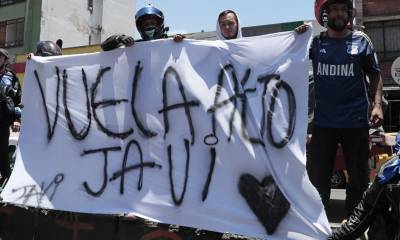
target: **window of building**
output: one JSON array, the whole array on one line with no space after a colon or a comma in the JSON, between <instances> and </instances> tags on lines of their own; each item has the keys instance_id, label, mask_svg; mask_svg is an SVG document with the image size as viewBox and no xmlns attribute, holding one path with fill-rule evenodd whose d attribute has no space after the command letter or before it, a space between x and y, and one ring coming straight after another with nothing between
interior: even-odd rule
<instances>
[{"instance_id":1,"label":"window of building","mask_svg":"<svg viewBox=\"0 0 400 240\"><path fill-rule=\"evenodd\" d=\"M0 0L0 6L4 6L13 4L21 2L23 2L26 0Z\"/></svg>"},{"instance_id":2,"label":"window of building","mask_svg":"<svg viewBox=\"0 0 400 240\"><path fill-rule=\"evenodd\" d=\"M391 59L400 54L400 20L396 20L394 21L368 22L366 24L365 22L366 32L372 40L375 48L378 54L382 57Z\"/></svg>"},{"instance_id":3,"label":"window of building","mask_svg":"<svg viewBox=\"0 0 400 240\"><path fill-rule=\"evenodd\" d=\"M23 45L24 31L24 18L21 18L17 19L9 20L1 22L0 23L0 47L10 47L19 46Z\"/></svg>"}]
</instances>

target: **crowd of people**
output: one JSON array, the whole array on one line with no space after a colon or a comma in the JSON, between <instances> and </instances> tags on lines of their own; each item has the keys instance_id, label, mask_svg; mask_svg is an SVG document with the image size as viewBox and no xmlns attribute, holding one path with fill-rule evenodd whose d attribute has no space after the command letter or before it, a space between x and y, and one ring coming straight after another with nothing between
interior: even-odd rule
<instances>
[{"instance_id":1,"label":"crowd of people","mask_svg":"<svg viewBox=\"0 0 400 240\"><path fill-rule=\"evenodd\" d=\"M346 192L346 205L347 219L340 228L333 232L332 239L354 239L369 227L372 239L400 239L400 218L399 203L400 193L398 185L400 178L400 162L398 158L394 158L383 166L375 181L369 188L369 168L368 164L369 148L369 128L380 126L383 121L382 98L382 81L379 64L371 41L365 33L353 30L352 26L355 10L352 0L315 0L315 12L316 20L327 29L313 39L309 52L309 57L312 62L315 85L315 106L311 145L311 157L307 160L306 169L311 182L317 188L326 209L330 198L330 183L338 145L342 148L349 177L349 182ZM16 75L8 68L9 56L6 50L0 48L0 170L3 181L10 176L10 166L8 154L8 141L11 125L12 131L18 131L20 126L20 115L14 110L21 105L21 92ZM140 9L135 16L136 25L143 41L148 41L167 38L168 27L164 26L164 17L163 12L150 4ZM217 16L216 33L218 40L229 40L242 38L238 15L233 10L225 10ZM121 47L131 47L135 41L130 35L112 35L100 45L105 52ZM49 41L38 42L35 55L42 56L62 55L59 45ZM309 30L309 25L302 25L294 30L299 34ZM177 34L171 38L177 42L183 41L185 35ZM367 76L369 80L370 88L366 88ZM383 231L376 226L385 227L388 231ZM367 99L369 89L372 102ZM333 68L339 70L329 71Z\"/></svg>"}]
</instances>

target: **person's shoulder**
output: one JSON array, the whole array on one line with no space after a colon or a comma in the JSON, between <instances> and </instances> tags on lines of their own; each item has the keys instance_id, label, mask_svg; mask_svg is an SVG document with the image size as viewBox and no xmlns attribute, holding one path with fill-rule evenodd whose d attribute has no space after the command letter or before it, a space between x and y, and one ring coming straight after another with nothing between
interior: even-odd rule
<instances>
[{"instance_id":1,"label":"person's shoulder","mask_svg":"<svg viewBox=\"0 0 400 240\"><path fill-rule=\"evenodd\" d=\"M326 32L324 31L319 34L313 37L313 39L311 43L310 49L318 48L319 44L320 46L321 44L324 40L325 37L326 39Z\"/></svg>"},{"instance_id":2,"label":"person's shoulder","mask_svg":"<svg viewBox=\"0 0 400 240\"><path fill-rule=\"evenodd\" d=\"M358 38L362 40L368 41L367 42L371 45L372 45L372 41L368 35L364 32L362 31L356 30L354 31L353 32L353 37Z\"/></svg>"},{"instance_id":3,"label":"person's shoulder","mask_svg":"<svg viewBox=\"0 0 400 240\"><path fill-rule=\"evenodd\" d=\"M318 41L318 42L326 38L327 38L327 32L325 31L323 31L313 37L313 42Z\"/></svg>"},{"instance_id":4,"label":"person's shoulder","mask_svg":"<svg viewBox=\"0 0 400 240\"><path fill-rule=\"evenodd\" d=\"M4 74L12 77L17 77L15 72L11 69L7 68Z\"/></svg>"},{"instance_id":5,"label":"person's shoulder","mask_svg":"<svg viewBox=\"0 0 400 240\"><path fill-rule=\"evenodd\" d=\"M13 70L9 69L7 71L7 75L8 75L12 78L13 82L18 82L19 80L17 75Z\"/></svg>"},{"instance_id":6,"label":"person's shoulder","mask_svg":"<svg viewBox=\"0 0 400 240\"><path fill-rule=\"evenodd\" d=\"M369 38L367 34L365 32L358 30L353 30L352 33L354 36L364 37L365 38Z\"/></svg>"}]
</instances>

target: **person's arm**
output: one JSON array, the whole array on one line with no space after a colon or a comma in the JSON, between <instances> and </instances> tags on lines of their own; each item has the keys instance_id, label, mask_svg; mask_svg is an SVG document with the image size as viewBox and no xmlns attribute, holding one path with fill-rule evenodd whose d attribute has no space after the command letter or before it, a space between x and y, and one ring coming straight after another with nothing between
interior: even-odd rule
<instances>
[{"instance_id":1,"label":"person's arm","mask_svg":"<svg viewBox=\"0 0 400 240\"><path fill-rule=\"evenodd\" d=\"M371 113L370 118L370 127L376 128L382 125L383 121L382 95L383 89L383 82L381 76L381 72L379 64L377 55L375 51L372 43L368 36L365 36L366 47L365 50L362 54L361 62L363 66L363 70L369 78L370 82L370 93L372 98L373 104Z\"/></svg>"},{"instance_id":2,"label":"person's arm","mask_svg":"<svg viewBox=\"0 0 400 240\"><path fill-rule=\"evenodd\" d=\"M180 42L183 41L184 38L186 38L186 36L182 34L177 34L173 36L173 40L176 42Z\"/></svg>"},{"instance_id":3,"label":"person's arm","mask_svg":"<svg viewBox=\"0 0 400 240\"><path fill-rule=\"evenodd\" d=\"M13 132L19 132L21 127L21 124L20 119L17 119L13 121L11 128Z\"/></svg>"},{"instance_id":4,"label":"person's arm","mask_svg":"<svg viewBox=\"0 0 400 240\"><path fill-rule=\"evenodd\" d=\"M13 86L12 86L16 91L16 93L13 99L15 106L17 107L21 105L21 98L22 92L18 77L13 73ZM20 117L16 117L18 118L15 118L11 126L12 130L12 131L17 132L21 131L20 130L21 121Z\"/></svg>"},{"instance_id":5,"label":"person's arm","mask_svg":"<svg viewBox=\"0 0 400 240\"><path fill-rule=\"evenodd\" d=\"M306 32L307 32L310 27L310 24L309 24L305 23L307 24L302 24L302 25L295 28L294 31L298 34L302 34ZM312 60L312 50L315 40L321 37L322 36L315 36L313 40L311 45L309 49L309 59Z\"/></svg>"},{"instance_id":6,"label":"person's arm","mask_svg":"<svg viewBox=\"0 0 400 240\"><path fill-rule=\"evenodd\" d=\"M304 24L300 26L295 28L294 30L296 33L300 33L300 34L305 32L311 27L307 24Z\"/></svg>"},{"instance_id":7,"label":"person's arm","mask_svg":"<svg viewBox=\"0 0 400 240\"><path fill-rule=\"evenodd\" d=\"M34 53L28 53L26 57L28 61L29 60L34 56Z\"/></svg>"},{"instance_id":8,"label":"person's arm","mask_svg":"<svg viewBox=\"0 0 400 240\"><path fill-rule=\"evenodd\" d=\"M106 40L101 43L101 47L103 51L110 51L112 50L123 46L128 47L133 45L134 44L134 40L133 37L125 35L113 35L109 37Z\"/></svg>"},{"instance_id":9,"label":"person's arm","mask_svg":"<svg viewBox=\"0 0 400 240\"><path fill-rule=\"evenodd\" d=\"M369 73L368 76L370 80L371 88L371 94L373 101L373 107L371 112L370 121L372 125L371 127L375 128L381 126L383 122L383 115L382 102L383 82L380 74L379 72L377 73Z\"/></svg>"},{"instance_id":10,"label":"person's arm","mask_svg":"<svg viewBox=\"0 0 400 240\"><path fill-rule=\"evenodd\" d=\"M19 82L19 80L17 76L14 72L12 72L13 78L12 87L15 91L15 93L13 97L14 104L17 106L21 103L21 97L22 93L21 86Z\"/></svg>"}]
</instances>

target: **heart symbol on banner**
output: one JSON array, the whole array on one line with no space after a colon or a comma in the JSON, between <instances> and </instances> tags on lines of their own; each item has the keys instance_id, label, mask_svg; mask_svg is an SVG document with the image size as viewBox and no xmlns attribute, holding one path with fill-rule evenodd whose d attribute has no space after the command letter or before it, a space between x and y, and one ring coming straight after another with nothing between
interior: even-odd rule
<instances>
[{"instance_id":1,"label":"heart symbol on banner","mask_svg":"<svg viewBox=\"0 0 400 240\"><path fill-rule=\"evenodd\" d=\"M290 204L282 193L279 188L276 184L272 176L267 176L260 182L253 176L249 174L243 174L240 178L238 185L240 194L244 197L248 205L257 217L264 227L266 231L270 235L274 233L279 224L285 216L290 208Z\"/></svg>"}]
</instances>

